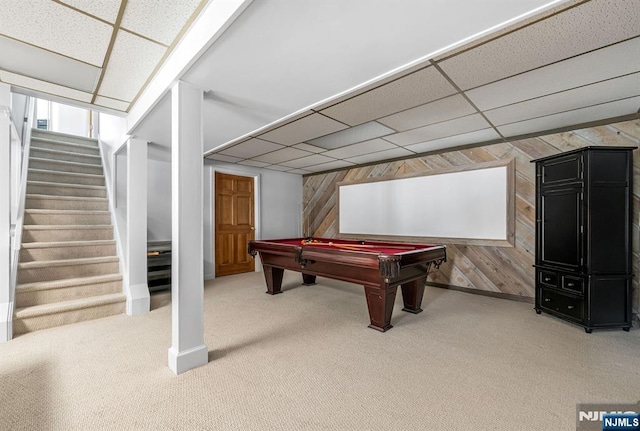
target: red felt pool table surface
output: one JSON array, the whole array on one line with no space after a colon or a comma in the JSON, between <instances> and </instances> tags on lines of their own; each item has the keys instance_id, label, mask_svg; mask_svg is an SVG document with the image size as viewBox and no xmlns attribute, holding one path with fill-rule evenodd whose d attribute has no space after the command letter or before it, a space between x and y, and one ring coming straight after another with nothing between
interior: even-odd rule
<instances>
[{"instance_id":1,"label":"red felt pool table surface","mask_svg":"<svg viewBox=\"0 0 640 431\"><path fill-rule=\"evenodd\" d=\"M421 304L427 275L432 266L437 267L446 260L446 247L438 245L317 238L292 238L290 239L260 240L249 241L249 253L255 257L259 252L262 263L268 293L273 295L281 292L281 288L284 269L301 272L304 285L315 284L317 275L364 285L371 323L369 327L383 332L393 327L390 323L397 287L401 286L404 303L404 311L416 314L422 311Z\"/></svg>"},{"instance_id":2,"label":"red felt pool table surface","mask_svg":"<svg viewBox=\"0 0 640 431\"><path fill-rule=\"evenodd\" d=\"M322 249L333 249L343 251L354 251L379 254L386 254L393 255L428 249L439 246L431 245L388 242L337 239L315 238L296 238L294 239L286 239L266 240L266 242L270 242L295 246L300 245L311 248Z\"/></svg>"}]
</instances>

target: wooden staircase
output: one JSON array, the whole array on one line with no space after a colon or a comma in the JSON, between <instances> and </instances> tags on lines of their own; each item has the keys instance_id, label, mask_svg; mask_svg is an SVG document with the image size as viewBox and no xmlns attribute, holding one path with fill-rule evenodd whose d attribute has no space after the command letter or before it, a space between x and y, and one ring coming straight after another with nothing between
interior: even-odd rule
<instances>
[{"instance_id":1,"label":"wooden staircase","mask_svg":"<svg viewBox=\"0 0 640 431\"><path fill-rule=\"evenodd\" d=\"M122 277L119 272L119 261L117 256L99 148L97 140L33 129L32 134L21 250L20 252L13 324L14 335L66 324L124 313L126 297L122 292Z\"/></svg>"}]
</instances>

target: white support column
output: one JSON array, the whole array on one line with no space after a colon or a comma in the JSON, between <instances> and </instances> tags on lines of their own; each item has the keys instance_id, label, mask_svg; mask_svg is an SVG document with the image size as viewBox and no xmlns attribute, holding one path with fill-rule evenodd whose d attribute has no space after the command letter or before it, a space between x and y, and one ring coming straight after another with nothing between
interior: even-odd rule
<instances>
[{"instance_id":1,"label":"white support column","mask_svg":"<svg viewBox=\"0 0 640 431\"><path fill-rule=\"evenodd\" d=\"M203 204L202 189L203 173L202 90L179 81L172 89L172 264L172 345L168 352L168 366L176 375L208 363L208 350L203 338L203 291L204 287L203 266Z\"/></svg>"},{"instance_id":2,"label":"white support column","mask_svg":"<svg viewBox=\"0 0 640 431\"><path fill-rule=\"evenodd\" d=\"M128 233L126 241L127 274L125 278L125 291L127 296L126 311L128 315L142 314L150 311L150 297L147 282L147 165L147 141L131 138L127 144L127 226Z\"/></svg>"},{"instance_id":3,"label":"white support column","mask_svg":"<svg viewBox=\"0 0 640 431\"><path fill-rule=\"evenodd\" d=\"M0 343L12 339L12 317L13 307L10 289L11 267L11 234L10 230L11 218L11 191L10 124L10 85L0 83Z\"/></svg>"}]
</instances>

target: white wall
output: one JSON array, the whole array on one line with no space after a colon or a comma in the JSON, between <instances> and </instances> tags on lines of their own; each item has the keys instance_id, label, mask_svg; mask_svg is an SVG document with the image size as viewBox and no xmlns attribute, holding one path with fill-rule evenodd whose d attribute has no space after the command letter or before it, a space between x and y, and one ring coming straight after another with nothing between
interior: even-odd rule
<instances>
[{"instance_id":1,"label":"white wall","mask_svg":"<svg viewBox=\"0 0 640 431\"><path fill-rule=\"evenodd\" d=\"M16 93L11 93L11 117L16 125L18 134L22 141L22 134L23 130L22 126L24 117L26 113L27 103L27 96Z\"/></svg>"},{"instance_id":2,"label":"white wall","mask_svg":"<svg viewBox=\"0 0 640 431\"><path fill-rule=\"evenodd\" d=\"M99 136L100 140L105 146L104 150L106 150L105 159L105 173L111 173L111 160L113 152L126 142L128 135L126 134L127 128L127 118L101 113L99 115Z\"/></svg>"},{"instance_id":3,"label":"white wall","mask_svg":"<svg viewBox=\"0 0 640 431\"><path fill-rule=\"evenodd\" d=\"M52 102L51 105L51 123L49 127L50 130L57 132L86 137L90 137L90 132L89 127L90 123L88 110L58 103Z\"/></svg>"},{"instance_id":4,"label":"white wall","mask_svg":"<svg viewBox=\"0 0 640 431\"><path fill-rule=\"evenodd\" d=\"M209 279L215 277L214 228L213 198L214 192L214 175L216 170L238 175L259 175L259 188L258 192L260 197L259 214L259 224L256 228L256 239L265 239L297 237L302 235L301 223L303 183L301 175L289 174L276 171L214 161L206 159L204 169L203 199L204 213L204 264L205 278Z\"/></svg>"},{"instance_id":5,"label":"white wall","mask_svg":"<svg viewBox=\"0 0 640 431\"><path fill-rule=\"evenodd\" d=\"M171 166L170 161L152 159L150 154L148 161L148 180L147 185L148 189L147 196L148 209L147 214L147 231L148 241L170 241L172 238L172 209L171 205L172 201ZM153 144L149 144L149 154L151 151Z\"/></svg>"}]
</instances>

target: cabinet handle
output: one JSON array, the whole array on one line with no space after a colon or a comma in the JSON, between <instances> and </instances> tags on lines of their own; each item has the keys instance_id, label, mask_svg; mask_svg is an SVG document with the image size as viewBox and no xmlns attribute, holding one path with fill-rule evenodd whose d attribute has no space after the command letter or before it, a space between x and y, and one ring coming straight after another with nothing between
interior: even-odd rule
<instances>
[{"instance_id":1,"label":"cabinet handle","mask_svg":"<svg viewBox=\"0 0 640 431\"><path fill-rule=\"evenodd\" d=\"M550 277L546 277L545 276L544 281L547 282L551 281L551 278Z\"/></svg>"},{"instance_id":2,"label":"cabinet handle","mask_svg":"<svg viewBox=\"0 0 640 431\"><path fill-rule=\"evenodd\" d=\"M566 307L570 310L571 310L575 308L575 306L571 305L570 305Z\"/></svg>"},{"instance_id":3,"label":"cabinet handle","mask_svg":"<svg viewBox=\"0 0 640 431\"><path fill-rule=\"evenodd\" d=\"M545 303L546 302L550 302L552 300L549 298L544 298Z\"/></svg>"},{"instance_id":4,"label":"cabinet handle","mask_svg":"<svg viewBox=\"0 0 640 431\"><path fill-rule=\"evenodd\" d=\"M570 287L574 287L574 283L572 282L570 282L566 284L568 285L566 286Z\"/></svg>"}]
</instances>

